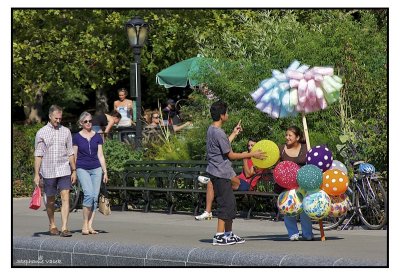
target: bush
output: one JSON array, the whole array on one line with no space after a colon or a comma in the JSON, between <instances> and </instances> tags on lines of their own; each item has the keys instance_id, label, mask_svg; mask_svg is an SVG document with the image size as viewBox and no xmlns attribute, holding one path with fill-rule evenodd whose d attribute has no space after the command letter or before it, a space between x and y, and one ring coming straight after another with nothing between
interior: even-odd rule
<instances>
[{"instance_id":1,"label":"bush","mask_svg":"<svg viewBox=\"0 0 400 276\"><path fill-rule=\"evenodd\" d=\"M12 187L13 189L13 197L22 197L31 196L34 188L33 182L34 170L34 143L36 132L44 125L38 124L29 126L21 125L17 125L13 124L13 140L12 144L13 154L12 169L13 177L12 175L13 183Z\"/></svg>"}]
</instances>

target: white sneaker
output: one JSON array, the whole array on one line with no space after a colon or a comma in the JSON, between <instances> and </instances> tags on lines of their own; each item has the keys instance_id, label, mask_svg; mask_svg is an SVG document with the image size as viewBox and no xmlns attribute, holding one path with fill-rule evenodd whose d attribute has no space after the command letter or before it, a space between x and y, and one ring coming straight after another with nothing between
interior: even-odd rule
<instances>
[{"instance_id":1,"label":"white sneaker","mask_svg":"<svg viewBox=\"0 0 400 276\"><path fill-rule=\"evenodd\" d=\"M292 241L298 241L299 239L299 234L293 234L289 239Z\"/></svg>"},{"instance_id":2,"label":"white sneaker","mask_svg":"<svg viewBox=\"0 0 400 276\"><path fill-rule=\"evenodd\" d=\"M204 213L200 215L195 217L196 220L211 220L212 218L212 212L208 213L207 211L204 211Z\"/></svg>"},{"instance_id":3,"label":"white sneaker","mask_svg":"<svg viewBox=\"0 0 400 276\"><path fill-rule=\"evenodd\" d=\"M198 181L203 184L207 184L210 180L210 178L203 176L198 176Z\"/></svg>"}]
</instances>

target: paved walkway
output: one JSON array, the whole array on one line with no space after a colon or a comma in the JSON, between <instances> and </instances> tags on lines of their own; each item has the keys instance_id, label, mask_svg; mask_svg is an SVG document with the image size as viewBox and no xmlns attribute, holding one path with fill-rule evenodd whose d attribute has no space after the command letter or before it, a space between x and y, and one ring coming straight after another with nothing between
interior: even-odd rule
<instances>
[{"instance_id":1,"label":"paved walkway","mask_svg":"<svg viewBox=\"0 0 400 276\"><path fill-rule=\"evenodd\" d=\"M233 229L235 233L247 240L244 244L225 246L212 246L211 241L216 229L217 222L216 218L210 221L195 221L193 216L177 214L170 215L162 213L146 213L135 211L113 211L110 216L104 216L99 213L96 214L95 227L101 234L85 236L81 235L82 211L70 212L69 226L74 235L70 238L58 238L92 241L113 241L125 244L132 244L155 245L206 248L211 248L215 250L223 250L247 252L258 252L282 254L292 254L301 255L306 257L311 256L343 258L378 261L387 263L388 257L388 251L387 230L364 230L359 228L356 230L326 231L326 242L319 241L319 231L314 231L316 241L301 241L293 242L288 240L284 223L258 219L245 220L240 218L234 221ZM13 199L13 222L12 229L14 237L48 237L48 221L46 213L43 208L35 211L28 208L29 198ZM60 213L56 213L57 227L61 226Z\"/></svg>"}]
</instances>

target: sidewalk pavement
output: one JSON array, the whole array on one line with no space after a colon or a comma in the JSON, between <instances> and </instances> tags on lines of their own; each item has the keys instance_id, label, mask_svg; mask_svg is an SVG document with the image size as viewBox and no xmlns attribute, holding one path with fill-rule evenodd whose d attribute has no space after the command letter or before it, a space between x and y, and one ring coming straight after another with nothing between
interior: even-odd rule
<instances>
[{"instance_id":1,"label":"sidewalk pavement","mask_svg":"<svg viewBox=\"0 0 400 276\"><path fill-rule=\"evenodd\" d=\"M388 265L388 241L387 230L366 230L359 228L355 230L337 230L325 231L326 241L320 241L319 231L314 231L315 241L289 241L283 221L276 222L264 219L253 219L247 220L240 218L234 220L233 229L236 234L247 240L245 243L227 246L212 246L212 238L216 230L217 222L216 218L206 221L196 221L193 216L186 214L177 214L169 215L165 213L130 211L123 212L114 210L110 216L104 216L100 213L96 213L94 228L100 232L98 235L89 235L85 236L81 235L82 217L82 210L77 211L70 213L69 222L69 230L74 233L71 238L51 237L52 241L59 240L64 243L66 239L71 241L102 242L115 242L119 244L130 245L156 246L221 250L226 252L253 253L263 253L271 255L287 256L301 256L305 258L327 258L341 260L359 260L363 262L378 263L382 266ZM32 210L28 208L29 198L13 199L13 237L23 238L32 237L51 238L48 234L48 221L46 213L43 207L38 210ZM59 230L62 224L59 211L56 215L56 222Z\"/></svg>"}]
</instances>

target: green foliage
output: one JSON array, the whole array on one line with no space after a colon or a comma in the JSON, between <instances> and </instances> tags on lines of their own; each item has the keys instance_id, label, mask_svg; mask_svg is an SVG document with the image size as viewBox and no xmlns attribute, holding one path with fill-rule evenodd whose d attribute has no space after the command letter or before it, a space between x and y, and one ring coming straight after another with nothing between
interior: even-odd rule
<instances>
[{"instance_id":1,"label":"green foliage","mask_svg":"<svg viewBox=\"0 0 400 276\"><path fill-rule=\"evenodd\" d=\"M34 188L33 182L34 168L34 144L36 132L44 125L38 124L30 126L13 125L13 143L12 147L13 153L12 167L13 179L12 185L13 193L13 197L22 197L31 196Z\"/></svg>"},{"instance_id":2,"label":"green foliage","mask_svg":"<svg viewBox=\"0 0 400 276\"><path fill-rule=\"evenodd\" d=\"M116 140L107 139L103 146L103 150L107 166L108 171L118 172L122 172L124 168L125 163L130 160L142 160L143 155L141 151L134 151L131 145L126 144Z\"/></svg>"},{"instance_id":3,"label":"green foliage","mask_svg":"<svg viewBox=\"0 0 400 276\"><path fill-rule=\"evenodd\" d=\"M243 136L269 137L270 140L283 142L284 129L293 124L301 126L301 117L273 120L255 108L255 105L249 94L255 90L263 79L270 77L272 69L283 70L295 59L312 66L333 66L337 75L343 77L344 86L341 92L341 104L334 103L326 110L306 115L307 119L311 145L326 144L333 150L335 158L340 158L336 149L339 135L349 132L347 124L352 120L356 123L351 127L357 129L357 142L364 158L368 158L382 170L386 170L387 163L387 27L384 23L378 26L376 14L369 10L356 11L334 10L281 10L263 10L253 13L246 10L232 11L228 17L224 17L225 23L224 32L216 36L211 32L197 39L203 56L215 58L215 62L203 67L200 74L217 96L228 103L231 122L241 117L244 130ZM351 110L346 113L342 110L346 103ZM359 20L355 20L352 13L357 13Z\"/></svg>"}]
</instances>

